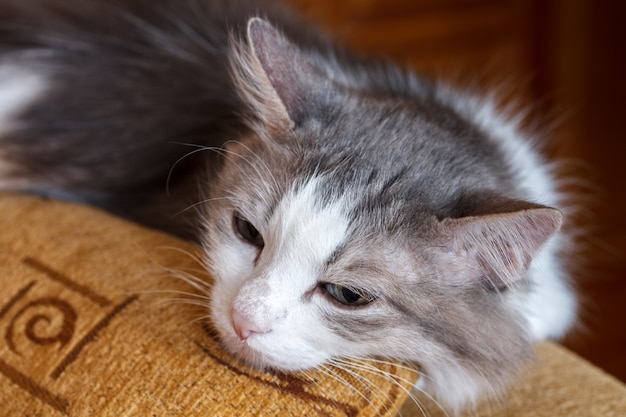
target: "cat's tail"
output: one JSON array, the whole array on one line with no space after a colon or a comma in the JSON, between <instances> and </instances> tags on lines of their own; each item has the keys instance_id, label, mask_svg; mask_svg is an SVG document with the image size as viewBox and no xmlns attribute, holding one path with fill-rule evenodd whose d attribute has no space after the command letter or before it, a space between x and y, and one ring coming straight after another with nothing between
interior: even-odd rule
<instances>
[{"instance_id":1,"label":"cat's tail","mask_svg":"<svg viewBox=\"0 0 626 417\"><path fill-rule=\"evenodd\" d=\"M55 117L55 109L64 106L54 98L59 88L46 55L51 51L23 50L4 52L0 49L0 192L25 193L97 206L132 220L188 238L195 237L189 229L189 218L194 212L188 209L197 199L197 182L180 180L184 172L167 183L166 175L172 164L166 154L158 164L143 152L135 152L131 140L115 140L120 137L102 125L99 138L96 129L84 129L86 120L67 111L67 117ZM81 93L63 88L65 98L78 97ZM144 156L147 162L137 158L136 153ZM181 156L176 154L170 160L174 161Z\"/></svg>"}]
</instances>

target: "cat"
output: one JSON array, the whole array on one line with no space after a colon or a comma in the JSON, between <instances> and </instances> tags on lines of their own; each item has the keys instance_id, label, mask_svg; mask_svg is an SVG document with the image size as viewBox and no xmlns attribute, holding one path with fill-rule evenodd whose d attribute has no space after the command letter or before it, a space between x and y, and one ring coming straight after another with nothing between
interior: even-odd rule
<instances>
[{"instance_id":1,"label":"cat","mask_svg":"<svg viewBox=\"0 0 626 417\"><path fill-rule=\"evenodd\" d=\"M335 358L387 357L419 364L424 388L450 409L458 411L504 389L533 357L533 341L563 336L575 319L576 299L559 255L564 241L558 189L549 168L517 126L487 102L384 62L367 59L345 50L276 3L235 0L44 0L0 1L0 190L38 194L91 204L136 221L197 241L203 248L208 269L215 279L210 306L212 321L225 347L252 366L288 371L314 368Z\"/></svg>"}]
</instances>

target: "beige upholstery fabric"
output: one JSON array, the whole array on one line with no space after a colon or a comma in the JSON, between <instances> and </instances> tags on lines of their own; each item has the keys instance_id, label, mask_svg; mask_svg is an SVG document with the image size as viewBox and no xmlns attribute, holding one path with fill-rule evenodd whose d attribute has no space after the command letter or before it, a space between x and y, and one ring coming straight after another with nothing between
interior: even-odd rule
<instances>
[{"instance_id":1,"label":"beige upholstery fabric","mask_svg":"<svg viewBox=\"0 0 626 417\"><path fill-rule=\"evenodd\" d=\"M393 416L405 398L404 390L388 380L363 371L356 372L339 371L332 377L321 372L287 375L259 372L239 363L221 348L213 333L198 317L207 313L206 309L163 300L188 296L169 291L194 292L194 288L172 276L173 270L203 276L202 267L193 260L196 247L169 236L142 228L89 208L33 198L3 195L0 203L0 416L239 416ZM390 364L382 368L399 378L407 379L406 389L417 375ZM348 381L356 390L342 382Z\"/></svg>"}]
</instances>

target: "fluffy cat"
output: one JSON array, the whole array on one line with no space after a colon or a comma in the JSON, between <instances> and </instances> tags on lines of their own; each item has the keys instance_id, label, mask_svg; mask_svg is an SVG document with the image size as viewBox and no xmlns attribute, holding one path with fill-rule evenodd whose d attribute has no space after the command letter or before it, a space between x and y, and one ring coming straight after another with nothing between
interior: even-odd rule
<instances>
[{"instance_id":1,"label":"fluffy cat","mask_svg":"<svg viewBox=\"0 0 626 417\"><path fill-rule=\"evenodd\" d=\"M576 302L558 257L561 220L556 189L549 170L515 126L488 104L385 63L370 61L346 52L274 5L240 0L111 0L107 1L1 0L0 5L0 189L36 193L93 204L142 223L197 240L205 248L207 265L215 280L210 308L214 324L226 347L253 366L290 371L314 367L338 357L386 356L420 364L426 388L451 409L459 410L491 392L499 392L533 355L533 341L561 337L573 321Z\"/></svg>"}]
</instances>

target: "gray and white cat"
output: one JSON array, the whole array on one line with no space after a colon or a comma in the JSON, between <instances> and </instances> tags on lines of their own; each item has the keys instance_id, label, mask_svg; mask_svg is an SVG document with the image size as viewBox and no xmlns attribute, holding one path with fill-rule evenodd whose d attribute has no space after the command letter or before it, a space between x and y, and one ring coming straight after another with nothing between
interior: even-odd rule
<instances>
[{"instance_id":1,"label":"gray and white cat","mask_svg":"<svg viewBox=\"0 0 626 417\"><path fill-rule=\"evenodd\" d=\"M42 194L90 203L145 224L198 240L206 250L206 262L215 280L210 308L213 322L227 348L254 366L290 371L315 367L335 358L381 356L419 363L426 389L455 411L503 388L531 357L533 341L561 337L573 321L576 302L559 259L561 215L556 188L549 170L515 126L488 104L384 63L367 60L344 51L273 4L227 0L1 0L0 5L0 189Z\"/></svg>"}]
</instances>

